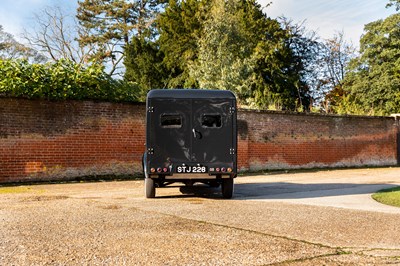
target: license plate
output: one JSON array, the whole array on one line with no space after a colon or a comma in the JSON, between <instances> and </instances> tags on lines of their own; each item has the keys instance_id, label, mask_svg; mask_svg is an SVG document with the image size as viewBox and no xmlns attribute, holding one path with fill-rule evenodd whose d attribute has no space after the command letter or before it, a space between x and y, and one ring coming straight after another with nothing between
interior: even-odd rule
<instances>
[{"instance_id":1,"label":"license plate","mask_svg":"<svg viewBox=\"0 0 400 266\"><path fill-rule=\"evenodd\" d=\"M191 166L184 165L180 166L177 166L176 171L178 173L207 173L207 167L203 166Z\"/></svg>"}]
</instances>

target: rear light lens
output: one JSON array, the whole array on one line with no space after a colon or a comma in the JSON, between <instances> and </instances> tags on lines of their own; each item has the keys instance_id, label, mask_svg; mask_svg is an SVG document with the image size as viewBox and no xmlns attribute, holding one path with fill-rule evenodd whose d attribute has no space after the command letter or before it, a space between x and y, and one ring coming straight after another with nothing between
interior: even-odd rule
<instances>
[{"instance_id":1,"label":"rear light lens","mask_svg":"<svg viewBox=\"0 0 400 266\"><path fill-rule=\"evenodd\" d=\"M158 167L156 168L151 168L150 171L152 173L167 173L169 171L168 167Z\"/></svg>"},{"instance_id":2,"label":"rear light lens","mask_svg":"<svg viewBox=\"0 0 400 266\"><path fill-rule=\"evenodd\" d=\"M229 167L230 168L222 167L217 167L215 168L210 168L210 171L213 172L229 173L232 173L233 172L233 168Z\"/></svg>"}]
</instances>

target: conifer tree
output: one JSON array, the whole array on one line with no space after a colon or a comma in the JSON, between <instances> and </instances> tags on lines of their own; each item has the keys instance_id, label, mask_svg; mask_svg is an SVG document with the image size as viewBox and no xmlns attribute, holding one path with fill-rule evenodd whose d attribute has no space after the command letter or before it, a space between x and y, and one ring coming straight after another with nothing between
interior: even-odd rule
<instances>
[{"instance_id":1,"label":"conifer tree","mask_svg":"<svg viewBox=\"0 0 400 266\"><path fill-rule=\"evenodd\" d=\"M110 72L113 73L119 68L124 57L124 51L123 47L129 44L133 35L138 37L145 36L150 38L154 30L154 21L160 9L160 7L164 1L160 0L137 0L133 1L121 0L83 0L78 2L77 17L80 24L85 30L79 33L79 41L81 46L89 45L96 46L91 58L99 62L110 62L112 67Z\"/></svg>"},{"instance_id":2,"label":"conifer tree","mask_svg":"<svg viewBox=\"0 0 400 266\"><path fill-rule=\"evenodd\" d=\"M162 88L166 87L165 83L165 72L163 62L163 55L159 50L158 46L152 41L141 38L133 37L129 45L125 49L126 56L124 63L126 70L124 77L125 80L137 84L142 101L144 101L148 91L155 88Z\"/></svg>"},{"instance_id":3,"label":"conifer tree","mask_svg":"<svg viewBox=\"0 0 400 266\"><path fill-rule=\"evenodd\" d=\"M180 88L184 88L197 87L198 85L196 81L190 78L189 71L189 63L197 59L198 53L198 39L201 38L203 23L212 1L210 0L188 0L184 1L174 0L170 0L164 11L157 21L158 29L160 33L158 41L160 50L164 55L163 63L169 75L166 81L167 87Z\"/></svg>"}]
</instances>

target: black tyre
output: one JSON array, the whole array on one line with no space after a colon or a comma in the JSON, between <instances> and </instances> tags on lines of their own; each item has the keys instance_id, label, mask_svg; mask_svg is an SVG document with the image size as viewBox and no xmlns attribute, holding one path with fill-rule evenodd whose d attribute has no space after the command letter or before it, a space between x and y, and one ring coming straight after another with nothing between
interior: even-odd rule
<instances>
[{"instance_id":1,"label":"black tyre","mask_svg":"<svg viewBox=\"0 0 400 266\"><path fill-rule=\"evenodd\" d=\"M234 187L234 179L232 178L225 178L227 179L222 179L222 192L223 198L227 199L231 199L233 197Z\"/></svg>"},{"instance_id":2,"label":"black tyre","mask_svg":"<svg viewBox=\"0 0 400 266\"><path fill-rule=\"evenodd\" d=\"M155 187L154 180L150 178L146 177L145 180L145 197L148 198L155 198Z\"/></svg>"}]
</instances>

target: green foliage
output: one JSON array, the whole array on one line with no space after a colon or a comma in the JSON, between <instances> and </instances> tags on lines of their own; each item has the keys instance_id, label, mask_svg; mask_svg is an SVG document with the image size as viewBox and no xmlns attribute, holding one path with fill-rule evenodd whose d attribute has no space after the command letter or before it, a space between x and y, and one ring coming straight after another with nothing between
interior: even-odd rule
<instances>
[{"instance_id":1,"label":"green foliage","mask_svg":"<svg viewBox=\"0 0 400 266\"><path fill-rule=\"evenodd\" d=\"M277 21L266 17L265 22L263 38L258 44L254 55L257 61L257 67L255 71L260 73L260 78L257 87L253 88L253 96L258 107L263 107L274 105L276 109L295 110L309 110L309 103L308 87L305 81L307 73L306 66L313 55L306 49L312 49L313 45L312 41L305 36L297 29L298 25L293 25L284 21L281 24Z\"/></svg>"},{"instance_id":2,"label":"green foliage","mask_svg":"<svg viewBox=\"0 0 400 266\"><path fill-rule=\"evenodd\" d=\"M278 21L267 17L263 12L261 6L254 0L227 1L221 0L191 0L185 1L171 0L157 22L160 34L158 42L160 50L164 56L163 61L167 77L165 83L167 87L175 87L182 88L197 87L209 89L226 89L235 92L242 105L261 108L266 108L272 105L276 108L294 110L308 105L308 88L303 81L305 57L300 57L303 51L297 46L293 49L293 44L302 37L282 28ZM308 47L309 42L303 41L303 47Z\"/></svg>"},{"instance_id":3,"label":"green foliage","mask_svg":"<svg viewBox=\"0 0 400 266\"><path fill-rule=\"evenodd\" d=\"M377 201L384 204L393 206L400 207L400 187L396 187L394 188L386 189L379 191L376 193L372 195L372 198Z\"/></svg>"},{"instance_id":4,"label":"green foliage","mask_svg":"<svg viewBox=\"0 0 400 266\"><path fill-rule=\"evenodd\" d=\"M395 6L397 12L398 11L400 10L400 0L389 0L389 3L385 6L388 8L394 6Z\"/></svg>"},{"instance_id":5,"label":"green foliage","mask_svg":"<svg viewBox=\"0 0 400 266\"><path fill-rule=\"evenodd\" d=\"M114 80L108 75L104 73L104 67L95 63L85 68L79 64L75 64L66 60L61 60L55 63L37 64L31 64L24 60L0 60L0 96L5 97L13 97L36 98L51 100L61 100L68 99L83 100L87 99L115 101L137 101L137 88L123 81Z\"/></svg>"},{"instance_id":6,"label":"green foliage","mask_svg":"<svg viewBox=\"0 0 400 266\"><path fill-rule=\"evenodd\" d=\"M370 23L365 26L365 33L361 39L360 44L360 56L351 61L349 67L349 71L344 80L344 90L347 95L339 104L337 108L338 112L361 113L371 115L387 115L400 112L400 30L398 26L400 23L400 14L396 14L389 17L384 20L380 20Z\"/></svg>"},{"instance_id":7,"label":"green foliage","mask_svg":"<svg viewBox=\"0 0 400 266\"><path fill-rule=\"evenodd\" d=\"M164 86L163 82L165 78L165 71L162 62L163 58L158 50L158 48L154 42L147 41L143 38L133 38L130 43L125 49L126 57L124 64L126 68L124 79L128 81L136 83L139 88L139 93L141 96L140 100L144 101L148 91L155 88L163 88Z\"/></svg>"},{"instance_id":8,"label":"green foliage","mask_svg":"<svg viewBox=\"0 0 400 266\"><path fill-rule=\"evenodd\" d=\"M198 44L197 40L201 38L201 34L203 26L204 17L208 12L211 0L190 0L184 1L170 0L164 12L158 17L157 26L160 33L158 41L159 47L164 56L163 63L169 76L165 82L167 87L176 88L184 88L197 87L198 85L196 81L190 78L189 69L189 63L195 61L198 55Z\"/></svg>"},{"instance_id":9,"label":"green foliage","mask_svg":"<svg viewBox=\"0 0 400 266\"><path fill-rule=\"evenodd\" d=\"M335 111L339 113L348 113L358 114L360 113L354 105L349 102L349 97L345 95L343 88L343 81L348 71L347 67L349 66L350 61L356 57L356 50L352 44L345 41L343 31L335 34L333 38L325 40L322 44L322 48L319 55L320 61L317 68L319 74L317 88L314 92L317 94L316 99L322 104L325 112L330 112Z\"/></svg>"},{"instance_id":10,"label":"green foliage","mask_svg":"<svg viewBox=\"0 0 400 266\"><path fill-rule=\"evenodd\" d=\"M124 57L124 51L122 47L128 45L132 36L143 37L152 37L154 34L154 21L162 6L165 0L149 0L145 1L141 0L130 1L124 0L82 0L78 2L77 17L82 28L79 34L79 42L81 46L89 46L92 50L91 59L100 62L108 62L112 64L111 75L117 70Z\"/></svg>"},{"instance_id":11,"label":"green foliage","mask_svg":"<svg viewBox=\"0 0 400 266\"><path fill-rule=\"evenodd\" d=\"M222 0L170 0L165 9L158 17L156 22L158 34L157 38L133 37L125 48L126 57L125 64L126 69L125 80L135 83L139 88L142 100L150 88L183 88L198 87L208 89L226 89L235 92L241 105L250 107L308 111L312 108L312 102L319 101L323 106L320 110L330 112L360 114L383 115L400 111L399 49L400 43L400 28L396 27L400 22L397 15L367 25L365 29L366 33L361 40L361 55L355 59L354 47L345 42L341 33L323 43L319 41L315 33L307 31L302 24L295 24L284 18L278 20L269 18L255 0L226 1ZM389 5L397 5L400 1L392 0Z\"/></svg>"},{"instance_id":12,"label":"green foliage","mask_svg":"<svg viewBox=\"0 0 400 266\"><path fill-rule=\"evenodd\" d=\"M253 28L248 28L243 24L245 16L242 3L231 1L216 0L213 4L209 15L204 22L203 30L201 36L197 41L199 49L197 58L189 63L189 77L197 81L201 88L229 90L233 91L243 102L251 93L248 89L248 86L251 81L255 62L251 61L251 56L254 49L257 44L255 40L251 40L250 35Z\"/></svg>"}]
</instances>

